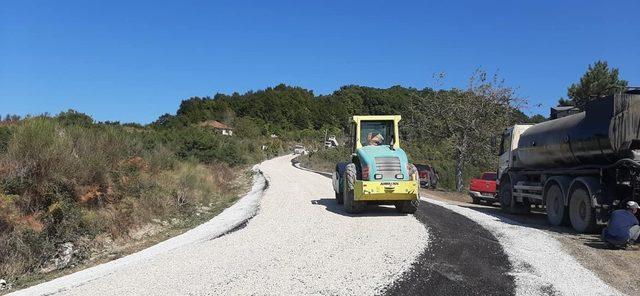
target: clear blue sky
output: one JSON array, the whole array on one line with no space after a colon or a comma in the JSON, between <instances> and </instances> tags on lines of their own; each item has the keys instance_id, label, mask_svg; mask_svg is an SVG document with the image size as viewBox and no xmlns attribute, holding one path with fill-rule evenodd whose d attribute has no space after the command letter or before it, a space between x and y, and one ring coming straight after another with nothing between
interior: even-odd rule
<instances>
[{"instance_id":1,"label":"clear blue sky","mask_svg":"<svg viewBox=\"0 0 640 296\"><path fill-rule=\"evenodd\" d=\"M260 89L282 83L310 88L317 94L327 94L348 83L385 88L397 84L420 88L433 85L432 75L437 72L448 72L445 87L464 87L470 74L479 66L489 71L499 70L500 75L533 104L542 104L525 111L547 115L549 107L566 94L566 87L579 78L589 64L600 58L619 68L622 76L633 85L640 85L640 1L458 1L441 1L250 1L70 1L4 1L0 10L0 114L55 113L71 108L87 113L99 120L148 123L164 113L174 113L183 98Z\"/></svg>"}]
</instances>

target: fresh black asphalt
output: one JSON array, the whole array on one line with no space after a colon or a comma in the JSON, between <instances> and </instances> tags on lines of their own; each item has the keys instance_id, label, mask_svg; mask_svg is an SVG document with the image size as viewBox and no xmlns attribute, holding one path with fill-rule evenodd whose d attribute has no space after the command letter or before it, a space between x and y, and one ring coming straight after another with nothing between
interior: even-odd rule
<instances>
[{"instance_id":1,"label":"fresh black asphalt","mask_svg":"<svg viewBox=\"0 0 640 296\"><path fill-rule=\"evenodd\" d=\"M509 273L511 266L501 246L494 236L488 231L469 219L442 207L422 201L418 211L413 215L429 229L429 244L407 272L398 280L384 290L382 295L515 295L514 279Z\"/></svg>"}]
</instances>

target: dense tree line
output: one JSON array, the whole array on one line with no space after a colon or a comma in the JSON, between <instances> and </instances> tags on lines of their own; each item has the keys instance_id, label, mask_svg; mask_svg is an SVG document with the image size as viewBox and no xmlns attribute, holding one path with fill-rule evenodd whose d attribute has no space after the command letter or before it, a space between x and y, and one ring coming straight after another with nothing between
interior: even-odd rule
<instances>
[{"instance_id":1,"label":"dense tree line","mask_svg":"<svg viewBox=\"0 0 640 296\"><path fill-rule=\"evenodd\" d=\"M176 115L164 114L151 125L160 128L173 128L190 126L206 120L216 120L231 124L248 119L252 121L255 126L259 127L262 134L284 132L295 130L316 129L335 127L347 132L350 118L354 115L409 114L413 106L410 104L415 97L431 97L437 93L456 93L460 90L446 90L437 92L429 88L419 89L396 86L385 89L352 85L344 86L330 95L314 96L311 90L281 84L275 87L257 91L251 91L241 95L237 93L231 95L217 94L212 97L193 97L182 101ZM510 116L513 122L539 122L545 118L541 115L536 115L530 118L518 109L512 107ZM429 104L429 101L420 103ZM405 123L409 118L405 117Z\"/></svg>"},{"instance_id":2,"label":"dense tree line","mask_svg":"<svg viewBox=\"0 0 640 296\"><path fill-rule=\"evenodd\" d=\"M402 114L401 129L405 147L414 161L434 163L441 168L446 183L452 188L460 188L463 179L482 170L492 170L495 165L495 138L508 124L544 121L544 116L538 115L530 118L518 109L519 105L511 89L505 87L494 78L487 78L486 74L480 72L472 78L476 85L467 89L436 90L429 88L420 89L395 86L386 89L351 85L344 86L331 94L315 96L312 91L282 84L262 90L238 94L217 94L212 97L193 97L182 102L175 115L165 114L152 124L158 129L171 129L190 126L206 120L218 120L234 126L239 137L266 137L274 134L283 137L295 135L294 140L322 143L323 130L346 140L352 115Z\"/></svg>"}]
</instances>

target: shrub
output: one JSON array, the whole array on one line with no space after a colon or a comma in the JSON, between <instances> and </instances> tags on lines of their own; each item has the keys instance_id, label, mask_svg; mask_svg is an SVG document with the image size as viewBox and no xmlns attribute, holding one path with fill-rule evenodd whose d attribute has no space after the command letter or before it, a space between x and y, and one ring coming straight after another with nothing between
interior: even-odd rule
<instances>
[{"instance_id":1,"label":"shrub","mask_svg":"<svg viewBox=\"0 0 640 296\"><path fill-rule=\"evenodd\" d=\"M0 153L2 153L6 152L8 144L12 134L11 128L8 126L0 126Z\"/></svg>"},{"instance_id":2,"label":"shrub","mask_svg":"<svg viewBox=\"0 0 640 296\"><path fill-rule=\"evenodd\" d=\"M350 161L350 155L351 151L349 148L342 146L344 147L332 148L326 148L319 150L316 152L312 152L307 155L302 156L298 158L302 166L305 167L321 171L329 172L333 172L337 163L340 162L346 162Z\"/></svg>"}]
</instances>

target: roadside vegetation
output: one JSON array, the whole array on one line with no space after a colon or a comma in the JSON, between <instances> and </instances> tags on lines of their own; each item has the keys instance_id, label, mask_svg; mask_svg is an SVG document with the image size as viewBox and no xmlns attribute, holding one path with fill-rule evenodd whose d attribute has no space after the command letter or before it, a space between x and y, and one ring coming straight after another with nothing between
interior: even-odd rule
<instances>
[{"instance_id":1,"label":"roadside vegetation","mask_svg":"<svg viewBox=\"0 0 640 296\"><path fill-rule=\"evenodd\" d=\"M315 151L311 151L306 155L300 155L297 159L302 167L325 172L333 172L337 163L340 162L345 162L350 160L351 151L349 148L342 146L343 147L321 149Z\"/></svg>"},{"instance_id":2,"label":"roadside vegetation","mask_svg":"<svg viewBox=\"0 0 640 296\"><path fill-rule=\"evenodd\" d=\"M0 277L17 286L37 275L82 264L104 248L114 244L125 245L145 235L167 230L184 229L193 226L194 222L214 215L226 207L249 187L250 165L284 151L282 141L266 140L270 147L262 149L262 141L248 138L228 137L209 129L192 126L173 128L143 127L136 124L96 123L87 115L70 110L53 117L45 115L21 119L16 116L7 116L0 124Z\"/></svg>"}]
</instances>

